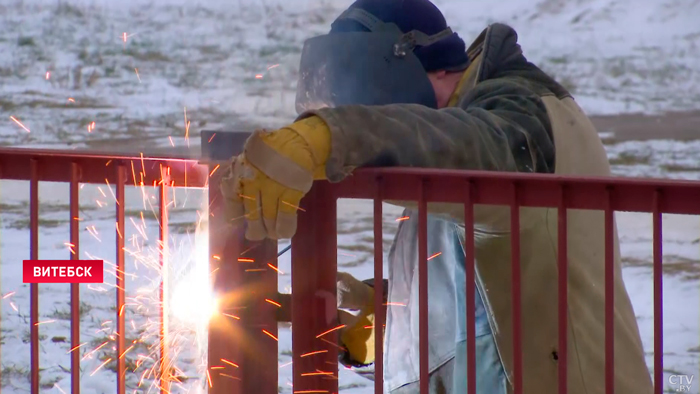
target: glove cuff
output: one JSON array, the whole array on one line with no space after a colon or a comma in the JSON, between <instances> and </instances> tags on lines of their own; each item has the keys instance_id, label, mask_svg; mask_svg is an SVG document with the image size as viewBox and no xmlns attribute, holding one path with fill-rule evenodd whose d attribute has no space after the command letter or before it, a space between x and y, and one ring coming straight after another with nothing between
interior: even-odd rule
<instances>
[{"instance_id":1,"label":"glove cuff","mask_svg":"<svg viewBox=\"0 0 700 394\"><path fill-rule=\"evenodd\" d=\"M314 179L326 179L325 170L326 162L330 156L331 144L331 135L330 130L324 121L319 116L312 116L298 121L287 127L296 132L306 143L309 147L313 157L315 166Z\"/></svg>"},{"instance_id":2,"label":"glove cuff","mask_svg":"<svg viewBox=\"0 0 700 394\"><path fill-rule=\"evenodd\" d=\"M273 180L288 188L307 193L310 189L313 183L313 174L292 160L281 154L264 142L262 138L265 132L260 130L253 133L247 140L244 153L246 161Z\"/></svg>"}]
</instances>

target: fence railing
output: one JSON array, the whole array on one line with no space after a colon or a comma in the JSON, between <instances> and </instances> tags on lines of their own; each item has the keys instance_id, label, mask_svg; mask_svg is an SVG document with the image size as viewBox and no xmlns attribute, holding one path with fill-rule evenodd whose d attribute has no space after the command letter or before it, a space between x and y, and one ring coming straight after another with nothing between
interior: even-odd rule
<instances>
[{"instance_id":1,"label":"fence railing","mask_svg":"<svg viewBox=\"0 0 700 394\"><path fill-rule=\"evenodd\" d=\"M558 209L558 386L558 394L567 393L567 225L567 209L599 210L605 212L605 290L605 386L607 394L612 394L614 389L613 284L614 273L613 216L615 211L647 212L653 215L654 353L654 393L661 394L663 389L662 214L700 214L700 182L610 177L604 178L568 177L549 175L395 168L359 170L338 185L318 181L302 202L297 234L292 241L292 272L303 273L301 277L292 277L292 315L294 366L294 392L338 392L338 381L321 376L305 377L302 372L327 369L327 362L336 358L335 337L330 334L323 337L328 340L321 344L315 336L334 327L324 301L317 296L319 289L335 295L336 251L336 202L338 198L374 199L374 222L375 310L382 310L382 232L382 201L416 201L419 215L418 252L420 354L427 354L428 345L427 262L427 202L463 204L466 233L466 283L474 283L474 204L510 206L510 228L520 228L519 209L523 207L545 207ZM521 284L519 231L511 235L511 258L513 342L513 393L519 394L523 392ZM467 291L467 307L468 394L476 393L475 366L474 291ZM382 315L378 314L375 324L375 352L376 356L375 393L383 393L382 364ZM420 389L422 394L428 394L428 358L420 357ZM303 353L324 346L328 358L300 358Z\"/></svg>"},{"instance_id":2,"label":"fence railing","mask_svg":"<svg viewBox=\"0 0 700 394\"><path fill-rule=\"evenodd\" d=\"M278 392L277 322L292 322L293 393L338 393L338 325L335 299L337 263L336 203L338 198L374 199L374 244L375 310L383 311L382 288L383 259L382 240L382 201L416 201L419 215L418 264L420 304L420 354L428 354L427 289L427 202L463 203L467 245L465 283L474 283L474 204L509 205L511 228L520 228L520 207L553 207L558 209L558 285L559 347L559 394L567 393L567 366L567 218L566 209L604 210L606 236L612 234L614 211L650 212L653 216L654 240L654 366L655 394L663 391L662 288L661 213L700 214L700 182L610 178L575 178L549 175L407 169L360 169L338 185L318 181L302 202L296 235L292 240L292 295L277 293L277 242L246 242L240 229L234 230L223 214L223 202L218 188L221 164L211 160L207 167L191 160L0 148L0 178L30 181L30 236L31 258L38 258L39 181L70 183L70 237L74 252L65 257L76 260L79 251L78 206L79 183L109 183L116 187L117 215L117 270L116 305L117 334L124 332L124 271L124 186L156 185L160 187L160 224L167 224L167 187L209 187L210 219L209 258L215 292L221 297L220 312L226 319L212 319L209 329L209 391L213 393L253 393L270 394ZM614 249L607 237L605 265L606 393L613 393L613 267ZM519 232L511 236L514 355L522 354L521 306L518 301L521 285ZM39 284L30 286L30 323L31 393L39 393ZM474 291L467 291L468 394L475 394ZM375 394L383 393L382 313L375 320ZM77 285L71 285L71 348L79 345L79 295ZM522 394L523 381L521 356L513 358L513 393ZM71 392L79 393L80 356L76 351L71 357ZM428 393L428 359L422 356L420 363L421 393ZM117 365L117 394L125 393L125 366L122 360ZM161 287L161 332L165 336L166 304ZM161 245L167 245L167 225L161 225ZM120 335L116 354L123 355L126 346ZM161 364L167 364L167 348L161 348ZM305 357L309 352L323 351L319 356ZM162 383L161 392L168 392Z\"/></svg>"},{"instance_id":3,"label":"fence railing","mask_svg":"<svg viewBox=\"0 0 700 394\"><path fill-rule=\"evenodd\" d=\"M168 189L174 187L205 187L208 181L206 172L196 161L167 158L117 156L84 152L2 148L0 152L0 180L17 180L29 182L29 217L30 259L39 259L39 186L41 182L60 182L69 184L70 251L66 256L67 260L80 259L79 196L81 183L108 184L115 188L116 214L115 238L116 242L115 270L116 276L116 314L113 319L116 323L117 385L114 392L125 393L126 360L123 356L127 350L124 333L126 325L124 312L126 287L125 274L125 186L156 186L160 188L159 211L160 234L159 243L160 266L167 269L168 221ZM80 329L80 299L79 284L70 284L70 330L71 360L71 393L80 393L81 352L76 350L81 346ZM39 336L39 284L30 284L29 326L30 336L29 352L30 358L30 393L40 393ZM164 296L167 286L167 280L163 280L159 290L159 300L162 304L160 324L160 371L165 371L168 364L167 349L164 345L167 328L167 300ZM162 392L167 392L167 379L162 379L159 383Z\"/></svg>"}]
</instances>

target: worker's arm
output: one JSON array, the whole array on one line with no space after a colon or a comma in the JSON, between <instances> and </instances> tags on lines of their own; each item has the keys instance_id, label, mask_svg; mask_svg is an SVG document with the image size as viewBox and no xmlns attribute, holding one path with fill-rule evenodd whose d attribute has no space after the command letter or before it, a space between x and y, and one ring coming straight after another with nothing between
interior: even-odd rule
<instances>
[{"instance_id":1,"label":"worker's arm","mask_svg":"<svg viewBox=\"0 0 700 394\"><path fill-rule=\"evenodd\" d=\"M474 89L462 98L460 106L437 110L414 104L400 104L381 106L363 106L357 105L319 109L302 114L301 118L315 116L323 120L330 132L331 147L329 157L325 164L325 175L332 182L341 181L353 168L369 166L397 166L450 169L538 172L553 172L554 149L549 118L543 102L526 80L501 78L478 83Z\"/></svg>"},{"instance_id":2,"label":"worker's arm","mask_svg":"<svg viewBox=\"0 0 700 394\"><path fill-rule=\"evenodd\" d=\"M233 223L247 222L246 237L251 240L289 238L296 232L297 210L301 199L309 190L314 179L327 179L334 183L340 181L355 168L366 166L398 166L449 169L535 172L554 172L554 148L547 110L531 82L523 79L505 77L479 83L461 99L459 106L436 110L421 105L401 104L381 106L348 106L320 109L303 114L298 122L273 132L255 132L247 142L243 154L236 157L222 178L221 189L226 202L227 215ZM503 213L475 209L475 221L500 231L509 223ZM428 209L435 214L444 214L458 221L463 221L463 206L459 204L429 204ZM411 208L416 208L413 202L393 202Z\"/></svg>"}]
</instances>

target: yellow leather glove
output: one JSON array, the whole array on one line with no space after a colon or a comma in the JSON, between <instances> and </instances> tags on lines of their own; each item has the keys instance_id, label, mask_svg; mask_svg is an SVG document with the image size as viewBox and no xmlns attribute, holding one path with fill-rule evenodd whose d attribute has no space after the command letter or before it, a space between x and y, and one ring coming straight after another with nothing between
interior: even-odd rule
<instances>
[{"instance_id":1,"label":"yellow leather glove","mask_svg":"<svg viewBox=\"0 0 700 394\"><path fill-rule=\"evenodd\" d=\"M234 224L248 222L245 238L255 241L267 238L277 239L290 238L295 234L297 223L296 214L301 199L310 189L314 179L325 179L325 165L330 153L331 143L329 127L319 118L313 115L276 131L256 131L247 141L242 154L233 158L231 165L222 178L221 189L226 203L228 219Z\"/></svg>"},{"instance_id":2,"label":"yellow leather glove","mask_svg":"<svg viewBox=\"0 0 700 394\"><path fill-rule=\"evenodd\" d=\"M374 302L374 289L346 273L339 272L337 279L339 318L341 324L345 325L340 334L341 345L345 347L350 357L353 361L364 365L373 363L375 359L375 336L374 325L375 319ZM353 310L351 314L348 310Z\"/></svg>"}]
</instances>

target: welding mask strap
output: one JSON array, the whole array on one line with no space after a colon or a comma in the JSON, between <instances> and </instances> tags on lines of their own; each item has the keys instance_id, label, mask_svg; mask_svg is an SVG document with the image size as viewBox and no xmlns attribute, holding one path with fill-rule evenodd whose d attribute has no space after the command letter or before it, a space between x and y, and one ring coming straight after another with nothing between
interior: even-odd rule
<instances>
[{"instance_id":1,"label":"welding mask strap","mask_svg":"<svg viewBox=\"0 0 700 394\"><path fill-rule=\"evenodd\" d=\"M428 46L447 37L453 33L450 27L430 36L418 30L413 30L403 34L396 24L392 23L385 23L367 11L357 8L350 8L343 12L336 20L349 19L353 20L366 28L371 32L387 32L392 31L400 34L399 40L395 46L395 55L401 57L405 56L408 51L412 51L416 46Z\"/></svg>"}]
</instances>

